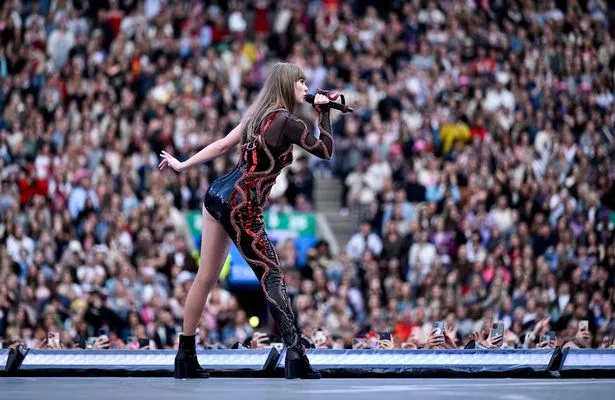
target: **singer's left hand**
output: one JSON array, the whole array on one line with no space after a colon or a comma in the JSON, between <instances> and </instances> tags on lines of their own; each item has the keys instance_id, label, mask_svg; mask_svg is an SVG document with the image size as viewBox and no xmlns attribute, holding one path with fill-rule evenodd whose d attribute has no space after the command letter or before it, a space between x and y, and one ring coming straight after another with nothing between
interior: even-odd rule
<instances>
[{"instance_id":1,"label":"singer's left hand","mask_svg":"<svg viewBox=\"0 0 615 400\"><path fill-rule=\"evenodd\" d=\"M314 98L314 105L318 105L325 104L329 103L329 98L326 96L322 94L317 93Z\"/></svg>"}]
</instances>

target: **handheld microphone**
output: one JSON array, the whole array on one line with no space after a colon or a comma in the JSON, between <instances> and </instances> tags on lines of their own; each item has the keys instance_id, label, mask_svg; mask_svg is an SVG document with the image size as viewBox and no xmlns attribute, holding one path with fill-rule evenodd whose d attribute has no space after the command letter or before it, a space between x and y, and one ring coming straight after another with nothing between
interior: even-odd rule
<instances>
[{"instance_id":1,"label":"handheld microphone","mask_svg":"<svg viewBox=\"0 0 615 400\"><path fill-rule=\"evenodd\" d=\"M344 113L349 112L354 112L353 108L345 104L336 103L332 101L331 102L331 98L329 103L323 104L323 106L327 106L333 109L335 109L340 111ZM311 94L307 94L305 97L305 101L311 104L314 104L314 98L315 96Z\"/></svg>"}]
</instances>

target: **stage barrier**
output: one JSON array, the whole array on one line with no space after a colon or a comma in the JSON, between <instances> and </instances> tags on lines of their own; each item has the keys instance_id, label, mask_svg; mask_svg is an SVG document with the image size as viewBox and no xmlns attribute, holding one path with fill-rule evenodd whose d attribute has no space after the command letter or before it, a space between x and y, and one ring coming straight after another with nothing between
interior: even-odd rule
<instances>
[{"instance_id":1,"label":"stage barrier","mask_svg":"<svg viewBox=\"0 0 615 400\"><path fill-rule=\"evenodd\" d=\"M9 357L11 350L9 349L0 349L0 370L5 371L7 371L9 366L8 365Z\"/></svg>"},{"instance_id":2,"label":"stage barrier","mask_svg":"<svg viewBox=\"0 0 615 400\"><path fill-rule=\"evenodd\" d=\"M18 371L26 372L30 375L40 372L46 372L83 373L99 371L122 373L172 373L176 351L172 350L30 350ZM199 363L214 371L240 372L258 371L262 372L273 368L279 357L279 352L275 349L242 350L218 350L198 351L198 357Z\"/></svg>"},{"instance_id":3,"label":"stage barrier","mask_svg":"<svg viewBox=\"0 0 615 400\"><path fill-rule=\"evenodd\" d=\"M356 373L418 375L423 374L498 373L519 372L548 373L556 359L558 351L553 349L525 350L375 350L339 350L319 349L309 351L308 355L311 363L315 369L335 374L339 372L346 374ZM284 351L277 364L278 369L283 369L285 352Z\"/></svg>"},{"instance_id":4,"label":"stage barrier","mask_svg":"<svg viewBox=\"0 0 615 400\"><path fill-rule=\"evenodd\" d=\"M541 349L525 350L346 350L310 349L308 356L313 367L323 372L324 377L349 376L467 376L532 377L611 376L615 374L615 349L603 350ZM53 375L70 376L95 375L120 376L131 375L172 376L175 350L31 350L20 353L26 358L14 365L14 371L5 370L5 374L35 376ZM204 350L198 352L199 362L215 376L282 376L285 356L272 348L253 350ZM0 354L0 366L10 363L9 351L3 350Z\"/></svg>"},{"instance_id":5,"label":"stage barrier","mask_svg":"<svg viewBox=\"0 0 615 400\"><path fill-rule=\"evenodd\" d=\"M564 349L561 366L559 370L562 377L590 376L597 377L601 377L606 376L611 377L615 376L615 349Z\"/></svg>"}]
</instances>

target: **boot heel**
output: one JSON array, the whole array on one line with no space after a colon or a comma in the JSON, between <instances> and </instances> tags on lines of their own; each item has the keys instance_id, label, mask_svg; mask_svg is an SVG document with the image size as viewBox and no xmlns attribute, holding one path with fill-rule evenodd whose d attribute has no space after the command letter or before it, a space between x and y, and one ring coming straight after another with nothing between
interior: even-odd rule
<instances>
[{"instance_id":1,"label":"boot heel","mask_svg":"<svg viewBox=\"0 0 615 400\"><path fill-rule=\"evenodd\" d=\"M174 377L177 379L184 379L189 377L189 368L188 364L184 361L176 359L174 363Z\"/></svg>"},{"instance_id":2,"label":"boot heel","mask_svg":"<svg viewBox=\"0 0 615 400\"><path fill-rule=\"evenodd\" d=\"M174 377L177 379L199 379L209 378L209 373L201 368L195 366L189 362L184 360L180 360L176 359L174 365Z\"/></svg>"},{"instance_id":3,"label":"boot heel","mask_svg":"<svg viewBox=\"0 0 615 400\"><path fill-rule=\"evenodd\" d=\"M287 359L285 363L285 378L288 379L299 379L301 376L301 360L299 359L289 360Z\"/></svg>"},{"instance_id":4,"label":"boot heel","mask_svg":"<svg viewBox=\"0 0 615 400\"><path fill-rule=\"evenodd\" d=\"M321 379L321 374L310 365L307 356L303 355L301 358L293 359L285 359L285 379Z\"/></svg>"},{"instance_id":5,"label":"boot heel","mask_svg":"<svg viewBox=\"0 0 615 400\"><path fill-rule=\"evenodd\" d=\"M174 376L176 379L197 378L208 378L209 374L201 367L198 361L197 356L195 342L195 336L185 336L180 333L179 340L179 346L174 363Z\"/></svg>"}]
</instances>

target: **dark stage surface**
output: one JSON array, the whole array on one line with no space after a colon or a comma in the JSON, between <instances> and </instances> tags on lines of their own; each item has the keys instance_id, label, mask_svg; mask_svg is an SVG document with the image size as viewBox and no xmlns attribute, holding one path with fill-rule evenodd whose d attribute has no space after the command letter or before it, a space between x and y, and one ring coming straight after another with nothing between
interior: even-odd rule
<instances>
[{"instance_id":1,"label":"dark stage surface","mask_svg":"<svg viewBox=\"0 0 615 400\"><path fill-rule=\"evenodd\" d=\"M149 400L162 399L168 400L195 399L237 400L242 399L254 400L267 399L352 399L388 400L429 399L485 399L520 400L543 399L571 400L576 399L592 400L613 399L615 391L615 380L523 379L323 379L318 381L286 380L282 378L212 378L204 380L176 380L172 378L123 378L103 377L97 378L35 377L29 378L0 378L0 399L29 399L64 400L77 399L102 400L145 399Z\"/></svg>"}]
</instances>

